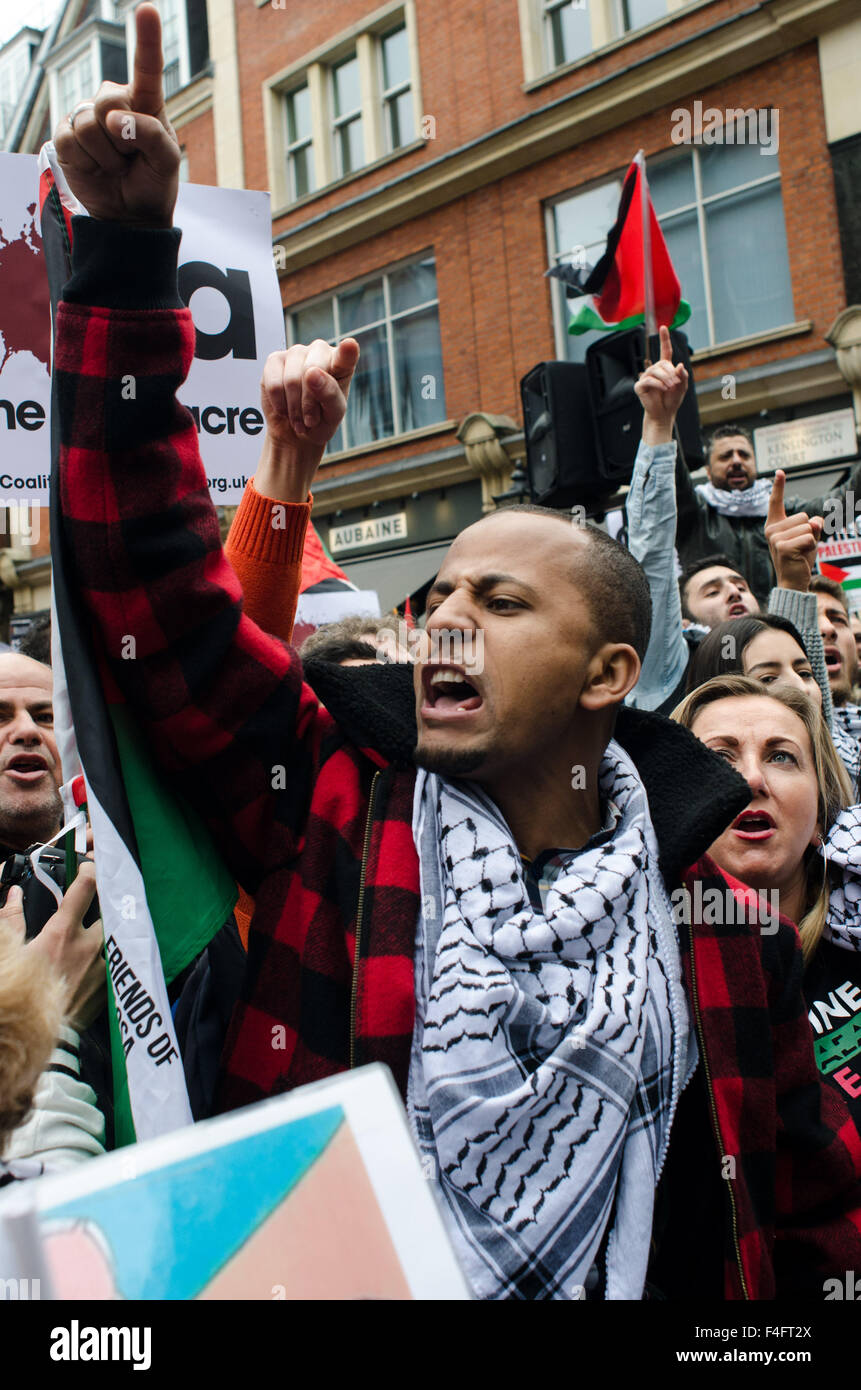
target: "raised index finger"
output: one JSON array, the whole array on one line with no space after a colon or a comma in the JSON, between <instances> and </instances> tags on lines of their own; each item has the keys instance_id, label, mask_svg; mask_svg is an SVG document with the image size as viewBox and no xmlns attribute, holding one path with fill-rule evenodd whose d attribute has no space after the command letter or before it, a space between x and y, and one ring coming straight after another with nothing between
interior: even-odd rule
<instances>
[{"instance_id":1,"label":"raised index finger","mask_svg":"<svg viewBox=\"0 0 861 1390\"><path fill-rule=\"evenodd\" d=\"M164 106L164 98L162 81L163 63L160 14L153 4L146 3L139 6L135 13L136 27L136 41L133 72L129 98L132 110L146 114L158 114Z\"/></svg>"},{"instance_id":2,"label":"raised index finger","mask_svg":"<svg viewBox=\"0 0 861 1390\"><path fill-rule=\"evenodd\" d=\"M671 338L669 328L662 325L659 330L660 342L660 360L672 363L673 351Z\"/></svg>"},{"instance_id":3,"label":"raised index finger","mask_svg":"<svg viewBox=\"0 0 861 1390\"><path fill-rule=\"evenodd\" d=\"M766 521L766 526L786 519L784 503L785 480L786 476L784 470L778 469L775 474L774 480L770 496Z\"/></svg>"}]
</instances>

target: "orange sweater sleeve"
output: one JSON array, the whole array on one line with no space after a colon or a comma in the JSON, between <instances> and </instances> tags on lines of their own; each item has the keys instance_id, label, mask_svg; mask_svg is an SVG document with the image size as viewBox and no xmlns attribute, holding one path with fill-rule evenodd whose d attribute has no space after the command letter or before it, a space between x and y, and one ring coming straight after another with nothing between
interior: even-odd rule
<instances>
[{"instance_id":1,"label":"orange sweater sleeve","mask_svg":"<svg viewBox=\"0 0 861 1390\"><path fill-rule=\"evenodd\" d=\"M289 642L291 638L300 588L304 543L313 498L303 504L284 503L264 496L255 489L252 479L247 485L226 541L225 552L241 583L246 614L260 627L272 635ZM240 887L235 917L243 944L247 950L250 921L254 910L254 902Z\"/></svg>"},{"instance_id":2,"label":"orange sweater sleeve","mask_svg":"<svg viewBox=\"0 0 861 1390\"><path fill-rule=\"evenodd\" d=\"M286 641L291 640L301 581L302 559L306 532L311 510L312 499L303 504L279 502L256 491L252 479L247 485L226 541L225 552L241 583L246 615L267 632Z\"/></svg>"}]
</instances>

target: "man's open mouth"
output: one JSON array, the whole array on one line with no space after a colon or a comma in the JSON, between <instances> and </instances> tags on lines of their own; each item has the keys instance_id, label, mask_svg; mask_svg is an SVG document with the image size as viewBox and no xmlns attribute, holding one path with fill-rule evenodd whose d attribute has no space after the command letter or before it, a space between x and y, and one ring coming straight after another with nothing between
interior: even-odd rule
<instances>
[{"instance_id":1,"label":"man's open mouth","mask_svg":"<svg viewBox=\"0 0 861 1390\"><path fill-rule=\"evenodd\" d=\"M777 827L773 817L766 811L746 810L740 814L732 824L732 829L737 836L745 840L755 841L768 839L773 834Z\"/></svg>"},{"instance_id":2,"label":"man's open mouth","mask_svg":"<svg viewBox=\"0 0 861 1390\"><path fill-rule=\"evenodd\" d=\"M829 677L840 675L842 670L842 657L839 648L832 646L824 646L824 655L827 672Z\"/></svg>"},{"instance_id":3,"label":"man's open mouth","mask_svg":"<svg viewBox=\"0 0 861 1390\"><path fill-rule=\"evenodd\" d=\"M12 757L6 765L4 772L16 782L22 785L39 781L49 770L47 761L41 755L21 753Z\"/></svg>"},{"instance_id":4,"label":"man's open mouth","mask_svg":"<svg viewBox=\"0 0 861 1390\"><path fill-rule=\"evenodd\" d=\"M422 685L424 697L422 708L422 717L429 715L435 718L461 717L479 709L484 702L475 682L467 677L462 667L427 666L422 674Z\"/></svg>"},{"instance_id":5,"label":"man's open mouth","mask_svg":"<svg viewBox=\"0 0 861 1390\"><path fill-rule=\"evenodd\" d=\"M747 616L747 609L744 603L738 602L731 605L729 609L729 617L731 618L743 616Z\"/></svg>"}]
</instances>

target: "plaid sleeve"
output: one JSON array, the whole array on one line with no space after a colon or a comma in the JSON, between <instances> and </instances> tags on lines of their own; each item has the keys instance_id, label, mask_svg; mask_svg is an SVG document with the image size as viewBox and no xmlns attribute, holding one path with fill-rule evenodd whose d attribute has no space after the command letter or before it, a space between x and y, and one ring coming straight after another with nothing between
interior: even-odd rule
<instances>
[{"instance_id":1,"label":"plaid sleeve","mask_svg":"<svg viewBox=\"0 0 861 1390\"><path fill-rule=\"evenodd\" d=\"M761 937L773 1026L778 1119L775 1185L776 1211L774 1264L777 1295L824 1299L824 1280L861 1270L861 1137L836 1089L823 1082L815 1063L812 1032L802 994L803 959L797 932Z\"/></svg>"},{"instance_id":2,"label":"plaid sleeve","mask_svg":"<svg viewBox=\"0 0 861 1390\"><path fill-rule=\"evenodd\" d=\"M217 515L211 502L192 417L175 396L193 361L194 329L189 311L175 306L177 234L75 219L74 273L58 313L55 349L56 406L60 433L60 487L66 542L80 600L88 608L107 670L143 725L161 767L203 814L237 880L254 893L266 871L289 858L303 829L322 735L333 723L304 681L297 653L262 632L244 613L240 585L222 550Z\"/></svg>"}]
</instances>

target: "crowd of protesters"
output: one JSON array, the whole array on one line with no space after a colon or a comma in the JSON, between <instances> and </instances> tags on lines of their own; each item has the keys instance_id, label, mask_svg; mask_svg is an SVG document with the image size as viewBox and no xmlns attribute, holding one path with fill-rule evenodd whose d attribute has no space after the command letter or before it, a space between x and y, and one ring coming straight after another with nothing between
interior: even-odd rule
<instances>
[{"instance_id":1,"label":"crowd of protesters","mask_svg":"<svg viewBox=\"0 0 861 1390\"><path fill-rule=\"evenodd\" d=\"M825 1281L861 1265L861 1038L839 1066L816 1042L839 1019L861 1019L861 707L856 703L857 647L843 589L814 573L823 507L784 497L785 478L759 479L748 433L723 425L709 442L708 481L696 489L677 457L673 423L689 383L663 328L660 355L636 384L645 422L627 503L627 548L566 512L526 505L489 514L456 537L427 596L420 659L384 644L386 622L356 617L317 632L300 655L290 644L316 469L343 416L360 349L355 341L298 345L268 358L262 390L267 442L223 550L192 423L175 398L193 357L194 327L177 291L178 230L172 227L180 154L161 96L158 18L142 6L133 82L104 88L57 128L55 146L70 187L92 215L74 220L73 273L57 316L55 353L64 537L100 657L139 722L163 781L198 810L241 893L235 914L171 992L196 1120L377 1060L391 1068L459 1261L477 1298L822 1299ZM84 925L96 888L88 862L33 940L16 886L0 912L0 1186L91 1161L113 1145L101 928ZM40 631L29 654L0 656L0 853L5 861L57 836L63 822L47 643ZM480 663L441 657L440 633L483 634ZM111 396L131 373L142 398L123 414ZM137 121L134 153L119 128L129 110ZM129 630L138 636L136 661L119 656Z\"/></svg>"}]
</instances>

